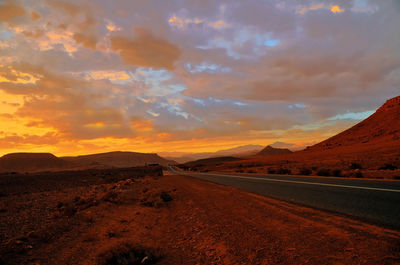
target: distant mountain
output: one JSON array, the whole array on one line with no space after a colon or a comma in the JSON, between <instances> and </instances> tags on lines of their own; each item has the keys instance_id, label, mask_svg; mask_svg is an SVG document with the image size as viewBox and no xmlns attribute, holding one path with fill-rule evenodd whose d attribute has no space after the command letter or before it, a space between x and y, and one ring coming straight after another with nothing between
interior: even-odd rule
<instances>
[{"instance_id":1,"label":"distant mountain","mask_svg":"<svg viewBox=\"0 0 400 265\"><path fill-rule=\"evenodd\" d=\"M72 157L57 157L49 153L12 153L0 157L0 172L29 172L50 171L71 170L75 170L95 168L110 168L117 167L117 168L141 166L152 164L158 164L162 165L175 164L176 162L162 158L156 154L139 153L131 152L119 152L104 153Z\"/></svg>"},{"instance_id":2,"label":"distant mountain","mask_svg":"<svg viewBox=\"0 0 400 265\"><path fill-rule=\"evenodd\" d=\"M176 162L169 160L167 160L161 157L154 153L145 153L127 152L115 151L117 152L101 153L97 154L85 155L73 157L62 157L62 159L69 162L74 164L77 167L125 167L142 166L148 164L155 164L166 165L171 164Z\"/></svg>"},{"instance_id":3,"label":"distant mountain","mask_svg":"<svg viewBox=\"0 0 400 265\"><path fill-rule=\"evenodd\" d=\"M4 172L7 171L26 172L41 171L58 170L67 168L72 165L68 162L59 158L50 153L10 153L12 154L7 154L0 158L0 171Z\"/></svg>"},{"instance_id":4,"label":"distant mountain","mask_svg":"<svg viewBox=\"0 0 400 265\"><path fill-rule=\"evenodd\" d=\"M262 156L270 156L281 155L290 154L293 152L288 149L276 148L269 146L267 146L258 153L257 154L257 155Z\"/></svg>"},{"instance_id":5,"label":"distant mountain","mask_svg":"<svg viewBox=\"0 0 400 265\"><path fill-rule=\"evenodd\" d=\"M254 155L258 153L259 151L263 149L263 145L243 145L245 146L240 146L228 149L221 150L214 152L195 153L191 153L176 157L177 156L171 157L173 156L166 156L166 158L174 160L180 163L184 163L190 161L191 161L208 158L219 157L230 156L235 157L242 158Z\"/></svg>"},{"instance_id":6,"label":"distant mountain","mask_svg":"<svg viewBox=\"0 0 400 265\"><path fill-rule=\"evenodd\" d=\"M352 127L324 141L306 149L308 151L319 151L349 146L357 146L370 145L376 143L379 147L388 146L389 148L400 139L400 96L387 100L376 112L366 119ZM400 146L396 147L400 150Z\"/></svg>"},{"instance_id":7,"label":"distant mountain","mask_svg":"<svg viewBox=\"0 0 400 265\"><path fill-rule=\"evenodd\" d=\"M254 155L258 153L264 147L261 145L244 145L246 146L241 146L229 149L223 150L218 151L213 154L213 156L227 156L242 157Z\"/></svg>"}]
</instances>

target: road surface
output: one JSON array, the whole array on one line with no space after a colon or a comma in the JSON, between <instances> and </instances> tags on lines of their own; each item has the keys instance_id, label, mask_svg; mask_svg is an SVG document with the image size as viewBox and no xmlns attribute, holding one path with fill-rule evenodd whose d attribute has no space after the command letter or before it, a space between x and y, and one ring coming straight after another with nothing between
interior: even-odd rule
<instances>
[{"instance_id":1,"label":"road surface","mask_svg":"<svg viewBox=\"0 0 400 265\"><path fill-rule=\"evenodd\" d=\"M337 178L327 178L304 176L270 175L240 174L218 173L200 173L184 171L179 171L173 168L170 168L174 173L198 178L217 183L237 187L247 191L280 199L308 206L319 209L331 211L350 216L372 223L400 230L400 181L364 180Z\"/></svg>"}]
</instances>

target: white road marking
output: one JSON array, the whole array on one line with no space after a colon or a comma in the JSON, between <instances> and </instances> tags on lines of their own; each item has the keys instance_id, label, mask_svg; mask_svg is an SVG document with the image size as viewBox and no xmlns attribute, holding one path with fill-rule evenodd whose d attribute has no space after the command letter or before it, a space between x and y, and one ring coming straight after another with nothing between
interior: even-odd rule
<instances>
[{"instance_id":1,"label":"white road marking","mask_svg":"<svg viewBox=\"0 0 400 265\"><path fill-rule=\"evenodd\" d=\"M358 186L345 185L333 184L324 183L312 182L308 182L289 180L284 180L265 178L254 177L240 176L225 175L219 174L207 174L209 175L225 177L246 179L257 180L269 181L278 182L293 183L309 185L326 186L336 187L349 188L356 189L371 190L380 191L395 192L400 193L400 190L391 189L379 188L368 187Z\"/></svg>"}]
</instances>

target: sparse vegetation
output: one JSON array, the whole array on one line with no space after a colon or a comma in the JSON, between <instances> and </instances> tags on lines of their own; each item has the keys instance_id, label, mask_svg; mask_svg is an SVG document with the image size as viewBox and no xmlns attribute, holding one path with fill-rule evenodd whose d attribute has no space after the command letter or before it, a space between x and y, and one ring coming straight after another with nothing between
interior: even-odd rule
<instances>
[{"instance_id":1,"label":"sparse vegetation","mask_svg":"<svg viewBox=\"0 0 400 265\"><path fill-rule=\"evenodd\" d=\"M278 174L291 174L291 170L286 168L280 168L275 172Z\"/></svg>"},{"instance_id":2,"label":"sparse vegetation","mask_svg":"<svg viewBox=\"0 0 400 265\"><path fill-rule=\"evenodd\" d=\"M364 177L361 171L357 170L353 171L355 172L352 172L351 176L355 178L363 178Z\"/></svg>"},{"instance_id":3,"label":"sparse vegetation","mask_svg":"<svg viewBox=\"0 0 400 265\"><path fill-rule=\"evenodd\" d=\"M398 169L398 167L392 164L388 163L385 164L385 165L379 168L379 170L394 170Z\"/></svg>"},{"instance_id":4,"label":"sparse vegetation","mask_svg":"<svg viewBox=\"0 0 400 265\"><path fill-rule=\"evenodd\" d=\"M331 173L330 169L322 168L318 170L317 173L318 176L331 176Z\"/></svg>"},{"instance_id":5,"label":"sparse vegetation","mask_svg":"<svg viewBox=\"0 0 400 265\"><path fill-rule=\"evenodd\" d=\"M168 192L162 191L160 195L160 199L161 197L162 201L167 202L174 200L173 199L172 197Z\"/></svg>"},{"instance_id":6,"label":"sparse vegetation","mask_svg":"<svg viewBox=\"0 0 400 265\"><path fill-rule=\"evenodd\" d=\"M335 169L332 171L332 175L336 177L341 177L342 175L342 171L339 169Z\"/></svg>"},{"instance_id":7,"label":"sparse vegetation","mask_svg":"<svg viewBox=\"0 0 400 265\"><path fill-rule=\"evenodd\" d=\"M97 262L98 265L128 265L155 264L159 260L161 255L157 251L138 246L131 243L123 243L118 245L117 245L106 251L98 255Z\"/></svg>"},{"instance_id":8,"label":"sparse vegetation","mask_svg":"<svg viewBox=\"0 0 400 265\"><path fill-rule=\"evenodd\" d=\"M358 169L362 169L362 168L361 164L360 164L356 162L352 162L349 168L353 170Z\"/></svg>"},{"instance_id":9,"label":"sparse vegetation","mask_svg":"<svg viewBox=\"0 0 400 265\"><path fill-rule=\"evenodd\" d=\"M168 192L155 189L154 190L150 190L145 192L143 196L142 195L141 203L143 206L159 208L165 205L174 199L172 197Z\"/></svg>"},{"instance_id":10,"label":"sparse vegetation","mask_svg":"<svg viewBox=\"0 0 400 265\"><path fill-rule=\"evenodd\" d=\"M312 170L311 170L307 168L302 168L301 170L300 168L299 174L302 175L311 175L312 174Z\"/></svg>"}]
</instances>

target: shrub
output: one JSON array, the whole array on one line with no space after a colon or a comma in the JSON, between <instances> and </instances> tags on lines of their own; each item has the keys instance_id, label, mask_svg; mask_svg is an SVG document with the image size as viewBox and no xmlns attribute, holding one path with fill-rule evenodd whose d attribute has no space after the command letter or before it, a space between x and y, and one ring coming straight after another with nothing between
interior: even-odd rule
<instances>
[{"instance_id":1,"label":"shrub","mask_svg":"<svg viewBox=\"0 0 400 265\"><path fill-rule=\"evenodd\" d=\"M362 169L362 167L359 163L353 162L352 162L350 166L350 169Z\"/></svg>"},{"instance_id":2,"label":"shrub","mask_svg":"<svg viewBox=\"0 0 400 265\"><path fill-rule=\"evenodd\" d=\"M393 179L398 180L400 180L400 176L394 176Z\"/></svg>"},{"instance_id":3,"label":"shrub","mask_svg":"<svg viewBox=\"0 0 400 265\"><path fill-rule=\"evenodd\" d=\"M269 174L275 174L276 172L277 171L273 168L268 168L267 171Z\"/></svg>"},{"instance_id":4,"label":"shrub","mask_svg":"<svg viewBox=\"0 0 400 265\"><path fill-rule=\"evenodd\" d=\"M342 175L342 173L340 169L335 169L332 171L332 175L336 177L341 177Z\"/></svg>"},{"instance_id":5,"label":"shrub","mask_svg":"<svg viewBox=\"0 0 400 265\"><path fill-rule=\"evenodd\" d=\"M248 170L247 173L256 173L256 171L252 170Z\"/></svg>"},{"instance_id":6,"label":"shrub","mask_svg":"<svg viewBox=\"0 0 400 265\"><path fill-rule=\"evenodd\" d=\"M280 168L275 172L278 174L291 174L291 170L286 168Z\"/></svg>"},{"instance_id":7,"label":"shrub","mask_svg":"<svg viewBox=\"0 0 400 265\"><path fill-rule=\"evenodd\" d=\"M299 175L311 175L312 172L313 171L307 168L301 168L299 173L301 174Z\"/></svg>"},{"instance_id":8,"label":"shrub","mask_svg":"<svg viewBox=\"0 0 400 265\"><path fill-rule=\"evenodd\" d=\"M124 243L115 246L97 256L97 265L126 265L130 264L134 265L139 264L155 264L160 259L160 255L156 251L138 246L134 246L133 244L128 243Z\"/></svg>"},{"instance_id":9,"label":"shrub","mask_svg":"<svg viewBox=\"0 0 400 265\"><path fill-rule=\"evenodd\" d=\"M317 175L320 176L330 176L331 174L330 170L328 169L320 169L317 171Z\"/></svg>"},{"instance_id":10,"label":"shrub","mask_svg":"<svg viewBox=\"0 0 400 265\"><path fill-rule=\"evenodd\" d=\"M361 171L357 171L353 173L353 177L358 178L363 178L363 175Z\"/></svg>"},{"instance_id":11,"label":"shrub","mask_svg":"<svg viewBox=\"0 0 400 265\"><path fill-rule=\"evenodd\" d=\"M160 197L163 201L164 202L168 202L173 200L173 199L169 193L164 191L162 191L160 195Z\"/></svg>"},{"instance_id":12,"label":"shrub","mask_svg":"<svg viewBox=\"0 0 400 265\"><path fill-rule=\"evenodd\" d=\"M383 166L378 169L380 170L394 170L398 169L398 167L389 163L388 163Z\"/></svg>"},{"instance_id":13,"label":"shrub","mask_svg":"<svg viewBox=\"0 0 400 265\"><path fill-rule=\"evenodd\" d=\"M173 200L172 196L167 192L166 191L162 191L155 189L156 190L151 190L147 192L142 196L141 203L143 206L159 208L166 205L168 202Z\"/></svg>"}]
</instances>

